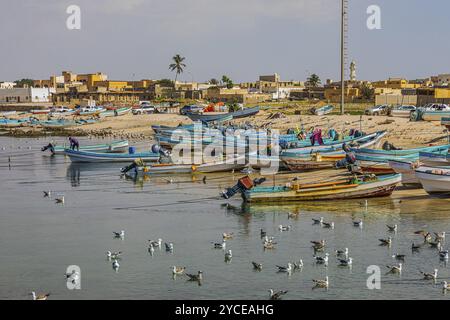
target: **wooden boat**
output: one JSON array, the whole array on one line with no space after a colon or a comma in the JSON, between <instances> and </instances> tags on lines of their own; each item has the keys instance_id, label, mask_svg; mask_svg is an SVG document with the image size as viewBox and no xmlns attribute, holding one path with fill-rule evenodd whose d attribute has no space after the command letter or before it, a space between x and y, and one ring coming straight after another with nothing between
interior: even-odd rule
<instances>
[{"instance_id":1,"label":"wooden boat","mask_svg":"<svg viewBox=\"0 0 450 320\"><path fill-rule=\"evenodd\" d=\"M112 109L104 111L99 114L102 117L108 117L121 116L129 113L133 109L130 107L122 107L124 108Z\"/></svg>"},{"instance_id":2,"label":"wooden boat","mask_svg":"<svg viewBox=\"0 0 450 320\"><path fill-rule=\"evenodd\" d=\"M415 169L421 165L420 162L416 161L407 161L393 160L389 160L388 165L397 173L401 174L402 180L401 179L402 184L407 185L420 185L420 181L417 178L415 173Z\"/></svg>"},{"instance_id":3,"label":"wooden boat","mask_svg":"<svg viewBox=\"0 0 450 320\"><path fill-rule=\"evenodd\" d=\"M260 110L258 106L256 107L243 109L235 112L232 112L224 114L212 114L214 115L208 114L192 114L190 113L186 114L192 121L211 122L215 121L218 122L222 122L231 120L237 118L242 118L251 116L256 115L259 111Z\"/></svg>"},{"instance_id":4,"label":"wooden boat","mask_svg":"<svg viewBox=\"0 0 450 320\"><path fill-rule=\"evenodd\" d=\"M330 155L325 154L323 155L319 153L315 153L310 156L309 159L293 158L284 158L283 161L287 168L289 168L291 171L298 172L330 168L334 168L337 161L342 159L346 156L344 154Z\"/></svg>"},{"instance_id":5,"label":"wooden boat","mask_svg":"<svg viewBox=\"0 0 450 320\"><path fill-rule=\"evenodd\" d=\"M335 107L331 105L327 105L320 108L314 108L310 111L315 115L321 116L326 114L331 113L334 108Z\"/></svg>"},{"instance_id":6,"label":"wooden boat","mask_svg":"<svg viewBox=\"0 0 450 320\"><path fill-rule=\"evenodd\" d=\"M421 166L415 170L416 177L420 182L427 193L432 194L450 194L450 167L433 167Z\"/></svg>"},{"instance_id":7,"label":"wooden boat","mask_svg":"<svg viewBox=\"0 0 450 320\"><path fill-rule=\"evenodd\" d=\"M371 175L369 174L378 175L384 175L395 174L396 172L395 170L388 166L372 165L363 165L361 166L352 166L352 171L350 172L355 173L361 175Z\"/></svg>"},{"instance_id":8,"label":"wooden boat","mask_svg":"<svg viewBox=\"0 0 450 320\"><path fill-rule=\"evenodd\" d=\"M433 146L398 150L382 150L376 149L360 148L352 150L356 153L357 156L362 156L379 157L381 158L386 157L397 157L408 156L413 155L418 156L420 152L439 152L446 151L450 148L450 144L445 145Z\"/></svg>"},{"instance_id":9,"label":"wooden boat","mask_svg":"<svg viewBox=\"0 0 450 320\"><path fill-rule=\"evenodd\" d=\"M24 119L0 119L0 127L5 127L9 128L20 127L28 125L30 123L30 119L28 118Z\"/></svg>"},{"instance_id":10,"label":"wooden boat","mask_svg":"<svg viewBox=\"0 0 450 320\"><path fill-rule=\"evenodd\" d=\"M51 109L34 109L36 110L31 110L30 112L35 115L45 114L49 114L51 111Z\"/></svg>"},{"instance_id":11,"label":"wooden boat","mask_svg":"<svg viewBox=\"0 0 450 320\"><path fill-rule=\"evenodd\" d=\"M352 181L352 179L345 179L315 184L299 184L271 187L265 187L259 186L243 192L242 195L245 201L250 203L257 202L276 202L299 201L326 200L351 199L387 196L391 194L395 188L401 181L401 175L397 174L372 177L363 181Z\"/></svg>"},{"instance_id":12,"label":"wooden boat","mask_svg":"<svg viewBox=\"0 0 450 320\"><path fill-rule=\"evenodd\" d=\"M85 151L77 151L68 149L64 149L64 154L69 157L71 162L122 162L132 162L137 159L141 159L145 161L159 161L159 154L151 152L142 152L130 154L128 153L104 153Z\"/></svg>"},{"instance_id":13,"label":"wooden boat","mask_svg":"<svg viewBox=\"0 0 450 320\"><path fill-rule=\"evenodd\" d=\"M419 152L419 158L420 162L426 166L450 166L450 158L448 152L444 150L444 152Z\"/></svg>"},{"instance_id":14,"label":"wooden boat","mask_svg":"<svg viewBox=\"0 0 450 320\"><path fill-rule=\"evenodd\" d=\"M92 145L80 146L80 151L95 152L115 153L119 153L123 152L128 148L129 144L128 140L122 140L118 141L114 141L108 144L102 144ZM54 151L56 155L63 155L65 150L68 146L60 146L56 145L55 147L54 145Z\"/></svg>"},{"instance_id":15,"label":"wooden boat","mask_svg":"<svg viewBox=\"0 0 450 320\"><path fill-rule=\"evenodd\" d=\"M310 154L319 152L322 154L326 153L329 154L344 154L342 147L343 141L338 141L331 145L324 145L304 147L303 148L287 149L282 151L281 156L282 160L289 158L309 157ZM382 137L386 135L386 131L380 131L360 137L354 138L351 140L345 142L345 143L356 146L351 150L356 150L360 148L365 148L373 145L380 141Z\"/></svg>"}]
</instances>

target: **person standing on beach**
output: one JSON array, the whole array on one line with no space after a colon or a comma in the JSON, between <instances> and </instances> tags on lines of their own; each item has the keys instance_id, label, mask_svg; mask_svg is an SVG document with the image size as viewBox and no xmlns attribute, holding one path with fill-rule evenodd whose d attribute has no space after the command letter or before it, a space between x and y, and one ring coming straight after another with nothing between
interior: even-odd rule
<instances>
[{"instance_id":1,"label":"person standing on beach","mask_svg":"<svg viewBox=\"0 0 450 320\"><path fill-rule=\"evenodd\" d=\"M71 150L75 150L75 147L78 152L79 150L79 143L77 139L70 136L69 138L70 148Z\"/></svg>"}]
</instances>

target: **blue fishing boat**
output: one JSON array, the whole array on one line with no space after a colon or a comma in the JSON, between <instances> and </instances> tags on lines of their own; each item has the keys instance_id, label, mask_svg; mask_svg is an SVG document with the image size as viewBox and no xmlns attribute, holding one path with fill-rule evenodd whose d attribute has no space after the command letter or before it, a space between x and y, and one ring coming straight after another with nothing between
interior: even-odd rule
<instances>
[{"instance_id":1,"label":"blue fishing boat","mask_svg":"<svg viewBox=\"0 0 450 320\"><path fill-rule=\"evenodd\" d=\"M255 115L259 112L260 108L257 106L252 108L248 108L224 114L195 114L191 113L185 114L193 121L199 121L207 123L208 122L221 122L228 121L234 119L247 117Z\"/></svg>"},{"instance_id":2,"label":"blue fishing boat","mask_svg":"<svg viewBox=\"0 0 450 320\"><path fill-rule=\"evenodd\" d=\"M80 151L96 152L115 153L119 153L123 152L128 148L129 144L128 140L122 140L118 141L112 141L111 143L107 144L88 145L80 146ZM63 146L59 146L55 144L50 144L40 149L43 151L50 150L53 146L53 154L59 155L63 155L66 148L68 147L64 145Z\"/></svg>"},{"instance_id":3,"label":"blue fishing boat","mask_svg":"<svg viewBox=\"0 0 450 320\"><path fill-rule=\"evenodd\" d=\"M331 113L334 108L335 107L331 105L327 105L320 108L315 108L311 109L311 112L315 115L317 115L321 116L326 114Z\"/></svg>"}]
</instances>

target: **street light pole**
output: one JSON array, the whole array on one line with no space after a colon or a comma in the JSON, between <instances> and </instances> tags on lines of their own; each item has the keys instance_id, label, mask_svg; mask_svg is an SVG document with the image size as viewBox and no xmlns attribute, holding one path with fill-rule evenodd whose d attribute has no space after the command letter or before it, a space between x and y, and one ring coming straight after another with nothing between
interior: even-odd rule
<instances>
[{"instance_id":1,"label":"street light pole","mask_svg":"<svg viewBox=\"0 0 450 320\"><path fill-rule=\"evenodd\" d=\"M344 108L345 102L345 82L344 78L345 74L344 65L345 61L344 60L344 54L345 48L344 44L345 22L345 6L346 0L341 0L341 104L340 108L341 114L344 114L345 106Z\"/></svg>"}]
</instances>

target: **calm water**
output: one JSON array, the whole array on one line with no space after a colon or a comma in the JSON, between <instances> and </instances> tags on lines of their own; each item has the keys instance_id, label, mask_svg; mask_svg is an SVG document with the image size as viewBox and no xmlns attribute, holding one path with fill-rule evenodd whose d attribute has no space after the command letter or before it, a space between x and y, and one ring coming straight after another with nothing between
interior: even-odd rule
<instances>
[{"instance_id":1,"label":"calm water","mask_svg":"<svg viewBox=\"0 0 450 320\"><path fill-rule=\"evenodd\" d=\"M26 140L2 137L0 141L0 171L1 184L0 201L0 299L28 299L29 291L52 292L52 299L266 299L268 288L290 290L284 299L399 299L404 298L449 299L441 290L441 285L422 280L419 270L431 271L438 267L440 280L450 279L450 270L439 258L436 250L426 246L418 253L412 254L410 248L412 241L421 242L422 238L413 234L415 230L450 231L450 201L421 196L400 200L393 198L369 200L367 209L362 200L275 206L260 206L242 207L239 196L227 203L216 196L226 186L233 184L233 174L209 175L206 184L201 183L201 177L177 176L171 184L162 177L153 177L145 181L134 181L121 178L118 172L121 164L72 166L67 158L44 155L38 149L49 141L45 139ZM328 267L314 265L309 240L327 240L330 259ZM68 290L63 275L68 265L78 265L81 269L81 290ZM366 289L366 267L375 264L382 269L382 290ZM233 261L225 264L223 251L212 249L211 241L220 241L222 232L234 232L234 239L228 241L227 248L233 251ZM205 272L201 287L182 276L172 279L171 265L186 266L189 273ZM158 238L174 243L174 254L156 250L155 256L149 256L146 240ZM333 254L334 249L348 247L353 261L352 269L338 267ZM392 253L407 254L402 275L385 275L387 265L398 263L391 258ZM263 252L259 231L262 227L277 238L277 249ZM277 273L276 264L284 265L303 258L304 268L289 275ZM115 273L105 255L107 250L124 252L119 271ZM331 230L312 225L311 218L321 217L335 223L335 229ZM312 290L312 279L330 277L330 288ZM43 197L43 190L53 190L53 194L65 194L65 205L56 204L53 199ZM392 248L378 246L378 238L394 238ZM114 239L111 232L124 229L126 233L125 240ZM398 233L388 234L386 224L399 224ZM263 270L259 273L252 269L251 260L263 263ZM363 229L353 227L351 221L358 218L365 220ZM290 232L277 231L280 224L293 226ZM298 218L289 220L287 212L299 212ZM8 156L11 156L12 168L8 168Z\"/></svg>"}]
</instances>

